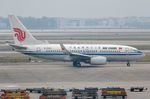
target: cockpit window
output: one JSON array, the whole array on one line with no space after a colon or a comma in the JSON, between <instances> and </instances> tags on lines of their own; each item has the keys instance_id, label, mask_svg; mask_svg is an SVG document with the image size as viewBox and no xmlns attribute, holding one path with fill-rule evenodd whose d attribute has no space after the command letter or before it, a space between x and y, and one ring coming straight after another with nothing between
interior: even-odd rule
<instances>
[{"instance_id":1,"label":"cockpit window","mask_svg":"<svg viewBox=\"0 0 150 99\"><path fill-rule=\"evenodd\" d=\"M138 50L137 52L139 53L143 53L142 52Z\"/></svg>"},{"instance_id":2,"label":"cockpit window","mask_svg":"<svg viewBox=\"0 0 150 99\"><path fill-rule=\"evenodd\" d=\"M142 52L138 50L134 50L134 52L138 53L142 53Z\"/></svg>"}]
</instances>

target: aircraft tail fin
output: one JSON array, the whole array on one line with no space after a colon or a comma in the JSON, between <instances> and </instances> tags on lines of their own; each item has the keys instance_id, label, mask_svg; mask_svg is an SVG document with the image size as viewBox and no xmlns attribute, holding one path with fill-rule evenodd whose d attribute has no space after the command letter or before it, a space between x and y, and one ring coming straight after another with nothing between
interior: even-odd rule
<instances>
[{"instance_id":1,"label":"aircraft tail fin","mask_svg":"<svg viewBox=\"0 0 150 99\"><path fill-rule=\"evenodd\" d=\"M43 42L36 39L32 36L32 35L21 22L17 17L13 15L10 15L8 16L11 28L11 30L13 34L14 43L17 45L27 45L38 44L42 44Z\"/></svg>"}]
</instances>

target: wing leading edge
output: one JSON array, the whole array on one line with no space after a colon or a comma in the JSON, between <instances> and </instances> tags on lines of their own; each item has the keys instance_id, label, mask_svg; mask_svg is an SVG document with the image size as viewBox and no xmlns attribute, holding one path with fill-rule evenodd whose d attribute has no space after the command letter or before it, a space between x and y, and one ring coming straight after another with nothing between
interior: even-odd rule
<instances>
[{"instance_id":1,"label":"wing leading edge","mask_svg":"<svg viewBox=\"0 0 150 99\"><path fill-rule=\"evenodd\" d=\"M73 60L90 60L91 58L91 56L83 54L77 53L72 53L66 49L64 45L62 44L60 44L61 48L63 52L63 53L67 54L71 56Z\"/></svg>"}]
</instances>

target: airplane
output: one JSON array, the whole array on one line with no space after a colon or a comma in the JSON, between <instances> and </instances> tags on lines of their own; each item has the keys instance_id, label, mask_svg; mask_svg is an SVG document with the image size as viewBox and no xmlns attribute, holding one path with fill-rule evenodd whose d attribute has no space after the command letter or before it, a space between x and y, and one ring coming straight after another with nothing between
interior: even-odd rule
<instances>
[{"instance_id":1,"label":"airplane","mask_svg":"<svg viewBox=\"0 0 150 99\"><path fill-rule=\"evenodd\" d=\"M104 65L108 63L106 62L127 62L127 66L130 66L130 62L135 61L145 56L145 54L136 48L129 46L122 45L102 44L62 44L64 43L56 44L50 44L50 43L39 40L38 40L32 36L32 35L21 22L17 17L13 15L10 15L8 16L11 28L11 30L13 34L14 44L8 44L11 46L15 49L15 51L19 52L26 55L30 55L34 57L44 58L45 59L61 61L72 62L74 67L81 67L81 63L86 63L92 65Z\"/></svg>"}]
</instances>

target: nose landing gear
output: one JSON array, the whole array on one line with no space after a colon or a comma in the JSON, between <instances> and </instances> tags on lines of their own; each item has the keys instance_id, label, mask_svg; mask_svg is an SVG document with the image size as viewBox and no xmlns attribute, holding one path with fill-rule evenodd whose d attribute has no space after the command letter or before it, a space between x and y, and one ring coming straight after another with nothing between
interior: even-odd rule
<instances>
[{"instance_id":1,"label":"nose landing gear","mask_svg":"<svg viewBox=\"0 0 150 99\"><path fill-rule=\"evenodd\" d=\"M130 62L128 60L127 65L127 67L130 67Z\"/></svg>"}]
</instances>

